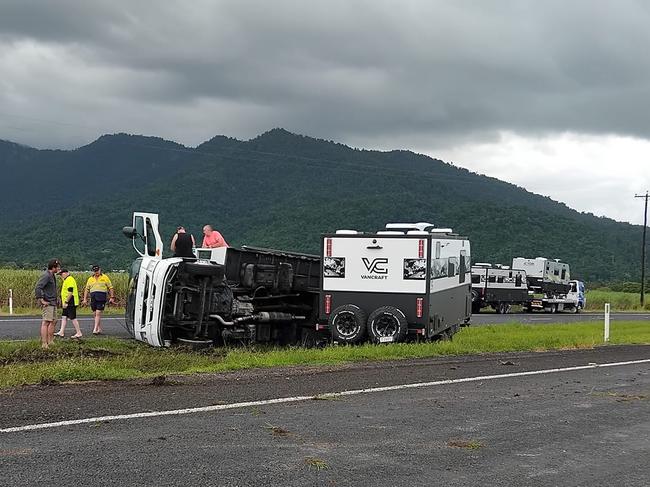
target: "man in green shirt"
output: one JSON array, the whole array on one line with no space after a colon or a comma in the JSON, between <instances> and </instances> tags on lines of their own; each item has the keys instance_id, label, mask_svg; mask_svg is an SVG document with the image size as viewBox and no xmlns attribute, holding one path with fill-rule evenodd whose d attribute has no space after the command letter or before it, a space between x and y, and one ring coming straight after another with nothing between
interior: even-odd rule
<instances>
[{"instance_id":1,"label":"man in green shirt","mask_svg":"<svg viewBox=\"0 0 650 487\"><path fill-rule=\"evenodd\" d=\"M79 323L76 316L76 310L79 303L79 295L76 280L72 277L67 269L62 269L59 273L63 280L61 291L62 315L60 331L54 335L64 337L65 328L67 323L67 319L71 319L76 332L77 333L70 338L77 339L82 337Z\"/></svg>"}]
</instances>

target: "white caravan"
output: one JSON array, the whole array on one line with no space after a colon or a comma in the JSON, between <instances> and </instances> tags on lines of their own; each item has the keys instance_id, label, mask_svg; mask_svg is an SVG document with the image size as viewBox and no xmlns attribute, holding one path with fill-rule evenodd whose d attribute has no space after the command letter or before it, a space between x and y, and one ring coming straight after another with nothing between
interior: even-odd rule
<instances>
[{"instance_id":1,"label":"white caravan","mask_svg":"<svg viewBox=\"0 0 650 487\"><path fill-rule=\"evenodd\" d=\"M386 225L386 230L369 233L345 230L323 236L322 253L323 264L320 319L327 323L334 340L345 343L356 343L368 336L373 342L396 342L404 340L409 333L426 338L438 336L451 336L461 324L469 320L471 313L470 244L466 238L453 234L451 229L437 229L429 223L397 223Z\"/></svg>"},{"instance_id":2,"label":"white caravan","mask_svg":"<svg viewBox=\"0 0 650 487\"><path fill-rule=\"evenodd\" d=\"M472 293L472 313L478 313L482 308L490 306L498 313L507 313L513 304L524 304L528 302L529 296L525 271L486 264L477 263L471 267Z\"/></svg>"}]
</instances>

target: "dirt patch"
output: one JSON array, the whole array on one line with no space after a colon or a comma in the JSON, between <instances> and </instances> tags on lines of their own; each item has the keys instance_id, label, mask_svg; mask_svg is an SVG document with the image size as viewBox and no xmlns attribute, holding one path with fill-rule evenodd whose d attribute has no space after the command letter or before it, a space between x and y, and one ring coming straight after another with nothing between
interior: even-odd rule
<instances>
[{"instance_id":1,"label":"dirt patch","mask_svg":"<svg viewBox=\"0 0 650 487\"><path fill-rule=\"evenodd\" d=\"M91 359L99 359L122 355L123 354L104 349L55 350L36 350L20 351L0 359L0 366L31 364L44 363L64 359L82 358Z\"/></svg>"}]
</instances>

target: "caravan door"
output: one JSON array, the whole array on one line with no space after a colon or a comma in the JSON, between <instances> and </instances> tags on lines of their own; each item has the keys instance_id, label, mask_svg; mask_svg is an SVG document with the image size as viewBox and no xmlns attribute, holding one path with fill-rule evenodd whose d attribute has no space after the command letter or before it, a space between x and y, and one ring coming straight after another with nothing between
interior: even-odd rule
<instances>
[{"instance_id":1,"label":"caravan door","mask_svg":"<svg viewBox=\"0 0 650 487\"><path fill-rule=\"evenodd\" d=\"M133 247L140 256L162 259L163 251L163 244L158 227L159 225L158 214L139 212L133 212L133 227L138 234L133 238Z\"/></svg>"}]
</instances>

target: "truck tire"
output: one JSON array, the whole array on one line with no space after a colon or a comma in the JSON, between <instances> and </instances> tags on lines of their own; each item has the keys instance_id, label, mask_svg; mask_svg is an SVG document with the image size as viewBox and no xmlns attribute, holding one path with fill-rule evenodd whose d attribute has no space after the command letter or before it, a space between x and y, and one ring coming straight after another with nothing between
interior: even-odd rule
<instances>
[{"instance_id":1,"label":"truck tire","mask_svg":"<svg viewBox=\"0 0 650 487\"><path fill-rule=\"evenodd\" d=\"M334 340L343 343L351 344L360 342L365 336L366 332L366 313L357 306L352 304L346 304L336 308L330 316L328 320L328 325L331 333Z\"/></svg>"},{"instance_id":2,"label":"truck tire","mask_svg":"<svg viewBox=\"0 0 650 487\"><path fill-rule=\"evenodd\" d=\"M408 333L408 323L403 312L397 308L392 306L382 306L373 311L368 318L367 325L369 337L375 343L395 343L403 341Z\"/></svg>"}]
</instances>

